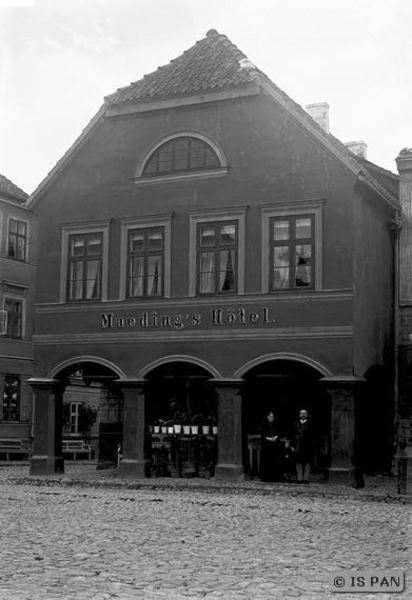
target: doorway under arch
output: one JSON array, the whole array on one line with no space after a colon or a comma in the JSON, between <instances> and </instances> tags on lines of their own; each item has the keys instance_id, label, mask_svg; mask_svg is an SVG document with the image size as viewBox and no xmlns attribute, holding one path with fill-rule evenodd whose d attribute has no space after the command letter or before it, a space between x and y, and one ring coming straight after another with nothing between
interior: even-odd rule
<instances>
[{"instance_id":1,"label":"doorway under arch","mask_svg":"<svg viewBox=\"0 0 412 600\"><path fill-rule=\"evenodd\" d=\"M325 374L310 365L302 361L287 359L271 360L260 362L242 374L245 381L242 406L243 440L245 470L256 476L256 465L250 464L250 456L247 451L248 441L251 435L259 436L266 415L270 410L275 414L282 440L289 440L293 443L295 424L298 418L300 410L304 408L308 410L313 426L315 446L313 465L313 472L319 476L325 476L329 463L330 445L331 408L329 399L320 380Z\"/></svg>"},{"instance_id":2,"label":"doorway under arch","mask_svg":"<svg viewBox=\"0 0 412 600\"><path fill-rule=\"evenodd\" d=\"M96 458L98 468L117 464L118 448L122 440L122 418L123 408L122 397L115 383L119 376L115 369L101 362L94 362L88 358L69 361L53 371L53 377L58 380L61 393L61 432L63 457L71 459L88 458Z\"/></svg>"},{"instance_id":3,"label":"doorway under arch","mask_svg":"<svg viewBox=\"0 0 412 600\"><path fill-rule=\"evenodd\" d=\"M217 437L212 433L217 424L217 400L215 391L208 381L213 378L213 373L204 367L191 361L174 360L159 365L146 373L146 424L151 437L151 475L158 476L190 477L197 476L209 477L214 475L214 467L217 461Z\"/></svg>"}]
</instances>

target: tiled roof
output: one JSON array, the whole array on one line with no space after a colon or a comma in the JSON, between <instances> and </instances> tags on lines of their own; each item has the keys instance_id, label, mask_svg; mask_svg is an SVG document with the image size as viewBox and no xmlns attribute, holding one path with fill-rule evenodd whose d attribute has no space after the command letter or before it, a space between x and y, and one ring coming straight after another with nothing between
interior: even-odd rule
<instances>
[{"instance_id":1,"label":"tiled roof","mask_svg":"<svg viewBox=\"0 0 412 600\"><path fill-rule=\"evenodd\" d=\"M166 65L160 67L154 72L106 97L105 101L107 105L115 105L125 102L147 101L172 97L208 90L215 90L250 83L257 77L257 72L241 51L225 36L212 29L207 33L205 38L199 41L192 47Z\"/></svg>"},{"instance_id":2,"label":"tiled roof","mask_svg":"<svg viewBox=\"0 0 412 600\"><path fill-rule=\"evenodd\" d=\"M26 193L6 177L0 174L0 196L6 196L8 199L13 200L20 202L24 202L28 198L28 194Z\"/></svg>"}]
</instances>

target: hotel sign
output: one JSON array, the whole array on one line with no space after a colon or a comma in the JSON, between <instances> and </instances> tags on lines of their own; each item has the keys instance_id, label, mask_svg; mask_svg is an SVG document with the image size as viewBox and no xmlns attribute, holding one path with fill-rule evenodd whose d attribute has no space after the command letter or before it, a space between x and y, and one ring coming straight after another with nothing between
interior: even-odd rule
<instances>
[{"instance_id":1,"label":"hotel sign","mask_svg":"<svg viewBox=\"0 0 412 600\"><path fill-rule=\"evenodd\" d=\"M100 329L113 330L123 329L128 330L171 330L194 329L198 327L205 328L263 326L267 327L274 326L276 322L271 313L269 308L265 306L254 309L239 307L222 308L210 307L201 312L179 312L173 313L166 310L145 310L125 314L110 312L100 314Z\"/></svg>"}]
</instances>

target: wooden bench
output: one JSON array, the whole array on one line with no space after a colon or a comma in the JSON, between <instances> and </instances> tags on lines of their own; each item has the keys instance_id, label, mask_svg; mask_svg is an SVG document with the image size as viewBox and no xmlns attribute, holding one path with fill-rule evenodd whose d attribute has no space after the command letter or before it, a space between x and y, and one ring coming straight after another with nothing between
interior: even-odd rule
<instances>
[{"instance_id":1,"label":"wooden bench","mask_svg":"<svg viewBox=\"0 0 412 600\"><path fill-rule=\"evenodd\" d=\"M63 454L72 454L74 460L77 460L77 454L87 454L89 460L91 460L92 454L92 448L90 444L86 444L83 440L63 440L62 445L62 450Z\"/></svg>"},{"instance_id":2,"label":"wooden bench","mask_svg":"<svg viewBox=\"0 0 412 600\"><path fill-rule=\"evenodd\" d=\"M28 457L30 453L30 443L28 439L14 438L9 439L0 439L0 455L5 454L7 462L10 460L10 455L24 455Z\"/></svg>"}]
</instances>

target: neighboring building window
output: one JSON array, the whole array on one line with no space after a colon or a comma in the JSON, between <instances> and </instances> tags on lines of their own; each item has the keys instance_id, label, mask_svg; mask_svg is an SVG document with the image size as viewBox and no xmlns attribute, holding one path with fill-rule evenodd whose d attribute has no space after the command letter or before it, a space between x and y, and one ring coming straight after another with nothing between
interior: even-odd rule
<instances>
[{"instance_id":1,"label":"neighboring building window","mask_svg":"<svg viewBox=\"0 0 412 600\"><path fill-rule=\"evenodd\" d=\"M21 385L20 377L13 375L5 375L4 379L3 402L3 420L8 421L18 421L20 414L20 407Z\"/></svg>"},{"instance_id":2,"label":"neighboring building window","mask_svg":"<svg viewBox=\"0 0 412 600\"><path fill-rule=\"evenodd\" d=\"M67 300L71 301L90 300L100 300L102 296L102 274L103 252L103 234L99 232L82 234L69 235L68 264Z\"/></svg>"},{"instance_id":3,"label":"neighboring building window","mask_svg":"<svg viewBox=\"0 0 412 600\"><path fill-rule=\"evenodd\" d=\"M128 253L127 262L128 266L127 281L127 298L151 297L164 295L164 228L162 227L130 229L128 232Z\"/></svg>"},{"instance_id":4,"label":"neighboring building window","mask_svg":"<svg viewBox=\"0 0 412 600\"><path fill-rule=\"evenodd\" d=\"M27 223L26 223L15 218L11 218L9 222L8 251L8 257L17 260L24 261L26 260L27 238Z\"/></svg>"},{"instance_id":5,"label":"neighboring building window","mask_svg":"<svg viewBox=\"0 0 412 600\"><path fill-rule=\"evenodd\" d=\"M270 220L271 266L271 276L270 287L272 291L285 289L302 288L313 288L314 250L314 218L311 214L286 217L275 217Z\"/></svg>"},{"instance_id":6,"label":"neighboring building window","mask_svg":"<svg viewBox=\"0 0 412 600\"><path fill-rule=\"evenodd\" d=\"M142 177L150 177L175 173L216 169L221 167L219 159L216 153L209 144L202 140L192 137L178 137L166 142L156 149L146 162L142 172Z\"/></svg>"},{"instance_id":7,"label":"neighboring building window","mask_svg":"<svg viewBox=\"0 0 412 600\"><path fill-rule=\"evenodd\" d=\"M74 402L70 403L70 433L78 433L79 429L79 418L82 404L78 402Z\"/></svg>"},{"instance_id":8,"label":"neighboring building window","mask_svg":"<svg viewBox=\"0 0 412 600\"><path fill-rule=\"evenodd\" d=\"M233 293L237 291L237 249L238 243L237 222L226 222L212 223L198 223L198 246L197 244L198 262L197 288L199 294L220 294Z\"/></svg>"},{"instance_id":9,"label":"neighboring building window","mask_svg":"<svg viewBox=\"0 0 412 600\"><path fill-rule=\"evenodd\" d=\"M23 302L24 301L10 298L6 298L4 306L7 316L6 336L16 338L22 338L22 329L23 307Z\"/></svg>"}]
</instances>

